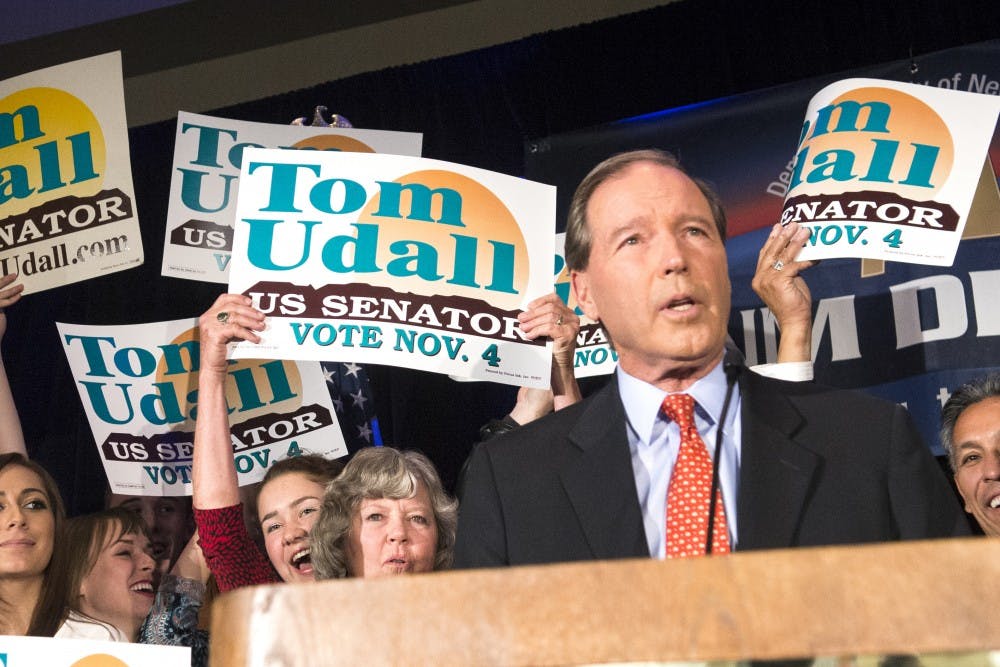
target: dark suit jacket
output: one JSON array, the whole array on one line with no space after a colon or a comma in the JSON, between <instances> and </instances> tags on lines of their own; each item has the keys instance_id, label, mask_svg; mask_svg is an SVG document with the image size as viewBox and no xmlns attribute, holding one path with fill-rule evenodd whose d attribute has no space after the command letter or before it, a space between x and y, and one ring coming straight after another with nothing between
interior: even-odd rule
<instances>
[{"instance_id":1,"label":"dark suit jacket","mask_svg":"<svg viewBox=\"0 0 1000 667\"><path fill-rule=\"evenodd\" d=\"M765 378L745 370L740 374L742 447L737 506L738 550L859 543L968 534L968 523L945 476L916 431L904 408L857 392L837 390L810 383L793 383ZM649 556L628 446L624 413L615 379L584 401L476 447L470 457L463 487L455 557L456 567L476 567Z\"/></svg>"}]
</instances>

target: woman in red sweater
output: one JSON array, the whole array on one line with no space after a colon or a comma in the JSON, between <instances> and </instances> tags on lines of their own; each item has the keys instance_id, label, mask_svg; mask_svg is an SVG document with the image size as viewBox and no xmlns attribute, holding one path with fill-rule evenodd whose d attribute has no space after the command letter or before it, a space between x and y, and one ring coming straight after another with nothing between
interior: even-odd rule
<instances>
[{"instance_id":1,"label":"woman in red sweater","mask_svg":"<svg viewBox=\"0 0 1000 667\"><path fill-rule=\"evenodd\" d=\"M326 484L340 472L343 464L314 455L305 455L280 461L272 465L262 482L257 499L257 516L263 532L266 555L262 553L246 528L233 456L225 391L227 373L226 344L232 341L245 340L260 342L256 332L264 329L264 315L252 307L250 298L235 294L222 294L200 320L200 363L193 471L193 504L201 548L222 592L243 586L287 581L294 582L314 580L308 537L320 507Z\"/></svg>"}]
</instances>

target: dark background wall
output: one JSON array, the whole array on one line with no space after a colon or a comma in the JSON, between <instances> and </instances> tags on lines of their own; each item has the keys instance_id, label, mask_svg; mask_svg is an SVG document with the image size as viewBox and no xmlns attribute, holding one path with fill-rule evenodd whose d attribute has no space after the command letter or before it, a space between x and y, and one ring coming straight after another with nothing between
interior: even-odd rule
<instances>
[{"instance_id":1,"label":"dark background wall","mask_svg":"<svg viewBox=\"0 0 1000 667\"><path fill-rule=\"evenodd\" d=\"M648 10L439 59L362 74L208 112L240 120L286 123L322 103L349 118L356 127L423 132L424 155L516 175L523 173L523 152L549 135L806 78L913 56L1000 36L1000 4L992 0L786 1L684 0ZM31 453L56 475L72 511L91 510L100 504L105 477L53 323L121 324L194 317L206 310L223 286L159 276L176 122L168 120L130 129L133 176L146 256L146 264L133 270L29 296L9 311L11 326L2 346ZM374 367L372 381L386 442L421 449L433 458L451 484L483 421L506 413L513 401L513 389L484 383L458 385L443 375ZM105 40L81 55L93 55L117 48Z\"/></svg>"}]
</instances>

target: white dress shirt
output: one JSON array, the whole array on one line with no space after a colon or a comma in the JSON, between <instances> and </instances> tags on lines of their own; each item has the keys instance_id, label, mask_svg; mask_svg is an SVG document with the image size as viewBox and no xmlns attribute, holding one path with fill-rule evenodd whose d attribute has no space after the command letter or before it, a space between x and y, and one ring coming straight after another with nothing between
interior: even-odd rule
<instances>
[{"instance_id":1,"label":"white dress shirt","mask_svg":"<svg viewBox=\"0 0 1000 667\"><path fill-rule=\"evenodd\" d=\"M681 441L678 425L662 415L660 408L667 393L628 374L619 367L617 371L620 393L627 417L627 433L634 475L650 554L659 558L665 558L666 504L668 488ZM736 505L740 456L740 399L738 387L734 387L732 398L725 419L719 475L731 547L735 549L738 541ZM710 458L714 458L717 427L727 389L726 377L721 362L708 374L683 392L692 396L696 401L695 420L700 436L706 444Z\"/></svg>"},{"instance_id":2,"label":"white dress shirt","mask_svg":"<svg viewBox=\"0 0 1000 667\"><path fill-rule=\"evenodd\" d=\"M661 414L660 408L667 393L624 372L620 367L616 368L620 395L626 414L628 439L634 476L643 518L650 554L661 559L665 557L666 503L670 480L679 449L680 435L678 426ZM740 394L736 385L725 417L719 474L731 549L735 549L738 543L737 508L741 447ZM696 401L695 420L700 436L706 444L710 458L714 458L718 420L721 414L727 388L725 372L721 361L709 374L696 382L684 392L691 395ZM792 362L752 366L749 370L774 378L795 381L812 380L812 362Z\"/></svg>"}]
</instances>

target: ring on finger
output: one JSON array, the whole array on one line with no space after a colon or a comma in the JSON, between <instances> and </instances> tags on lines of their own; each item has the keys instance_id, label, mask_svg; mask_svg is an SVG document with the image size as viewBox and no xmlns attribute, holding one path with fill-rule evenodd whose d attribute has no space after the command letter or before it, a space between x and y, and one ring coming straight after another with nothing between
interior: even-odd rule
<instances>
[{"instance_id":1,"label":"ring on finger","mask_svg":"<svg viewBox=\"0 0 1000 667\"><path fill-rule=\"evenodd\" d=\"M229 321L229 313L225 311L222 311L217 314L217 319L220 323L225 324Z\"/></svg>"},{"instance_id":2,"label":"ring on finger","mask_svg":"<svg viewBox=\"0 0 1000 667\"><path fill-rule=\"evenodd\" d=\"M778 259L773 263L772 268L777 271L781 271L784 267L785 265L782 261L781 259Z\"/></svg>"}]
</instances>

